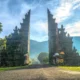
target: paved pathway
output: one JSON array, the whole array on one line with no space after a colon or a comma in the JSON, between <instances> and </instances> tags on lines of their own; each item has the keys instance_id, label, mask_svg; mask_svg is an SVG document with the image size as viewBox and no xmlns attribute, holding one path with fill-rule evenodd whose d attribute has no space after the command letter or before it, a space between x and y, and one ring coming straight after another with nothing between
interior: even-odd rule
<instances>
[{"instance_id":1,"label":"paved pathway","mask_svg":"<svg viewBox=\"0 0 80 80\"><path fill-rule=\"evenodd\" d=\"M80 74L74 74L76 75L66 73L62 71L60 71L60 69L56 67L52 67L40 65L35 65L28 68L24 69L13 70L0 72L0 80L80 80Z\"/></svg>"}]
</instances>

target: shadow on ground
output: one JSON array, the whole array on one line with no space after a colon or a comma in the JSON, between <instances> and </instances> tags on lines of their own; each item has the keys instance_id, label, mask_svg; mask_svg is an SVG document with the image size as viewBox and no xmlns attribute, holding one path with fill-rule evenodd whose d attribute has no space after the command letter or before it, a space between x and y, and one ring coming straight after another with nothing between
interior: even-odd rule
<instances>
[{"instance_id":1,"label":"shadow on ground","mask_svg":"<svg viewBox=\"0 0 80 80\"><path fill-rule=\"evenodd\" d=\"M33 64L28 66L25 66L20 68L12 69L11 70L21 70L21 69L41 69L41 68L50 68L50 67L57 67L57 66L49 65L49 64ZM7 70L8 71L8 70ZM10 71L10 70L9 70Z\"/></svg>"},{"instance_id":2,"label":"shadow on ground","mask_svg":"<svg viewBox=\"0 0 80 80\"><path fill-rule=\"evenodd\" d=\"M53 65L45 64L34 64L29 66L25 69L35 69L36 67L36 69L40 68L44 68L53 67Z\"/></svg>"}]
</instances>

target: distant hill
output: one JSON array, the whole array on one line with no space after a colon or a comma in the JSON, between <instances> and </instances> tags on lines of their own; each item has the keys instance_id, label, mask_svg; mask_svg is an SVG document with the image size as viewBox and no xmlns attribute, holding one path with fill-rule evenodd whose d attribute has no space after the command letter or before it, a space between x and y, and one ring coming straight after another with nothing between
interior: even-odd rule
<instances>
[{"instance_id":1,"label":"distant hill","mask_svg":"<svg viewBox=\"0 0 80 80\"><path fill-rule=\"evenodd\" d=\"M35 57L41 52L48 52L48 41L39 42L32 40L30 40L30 51L31 57Z\"/></svg>"},{"instance_id":2,"label":"distant hill","mask_svg":"<svg viewBox=\"0 0 80 80\"><path fill-rule=\"evenodd\" d=\"M74 45L79 52L80 52L80 37L73 37L73 47Z\"/></svg>"},{"instance_id":3,"label":"distant hill","mask_svg":"<svg viewBox=\"0 0 80 80\"><path fill-rule=\"evenodd\" d=\"M39 42L34 40L30 40L30 55L31 57L35 57L41 52L48 52L48 41ZM80 51L80 37L73 37L73 46L75 46L79 53Z\"/></svg>"}]
</instances>

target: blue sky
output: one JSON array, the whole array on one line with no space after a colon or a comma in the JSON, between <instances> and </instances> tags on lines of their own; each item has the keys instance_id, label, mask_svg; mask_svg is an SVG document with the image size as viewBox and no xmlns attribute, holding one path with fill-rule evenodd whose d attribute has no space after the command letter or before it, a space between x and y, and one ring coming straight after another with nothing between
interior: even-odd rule
<instances>
[{"instance_id":1,"label":"blue sky","mask_svg":"<svg viewBox=\"0 0 80 80\"><path fill-rule=\"evenodd\" d=\"M40 41L44 41L48 39L48 33L47 24L48 26L47 17L47 8L49 8L49 9L54 16L52 17L56 18L56 22L58 23L58 27L60 27L61 24L63 24L65 28L65 32L66 31L72 36L80 36L80 0L0 0L0 22L2 22L3 26L3 31L0 35L0 37L4 37L6 35L10 35L8 34L13 33L13 28L14 30L15 26L18 26L20 29L20 22L22 22L22 18L23 20L25 14L27 13L29 9L31 9L31 13L30 28L30 38L34 40Z\"/></svg>"}]
</instances>

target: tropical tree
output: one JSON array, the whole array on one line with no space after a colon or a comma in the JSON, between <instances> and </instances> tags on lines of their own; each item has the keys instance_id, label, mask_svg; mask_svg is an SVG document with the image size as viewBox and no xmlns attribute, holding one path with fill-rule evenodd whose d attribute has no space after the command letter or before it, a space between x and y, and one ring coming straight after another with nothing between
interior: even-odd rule
<instances>
[{"instance_id":1,"label":"tropical tree","mask_svg":"<svg viewBox=\"0 0 80 80\"><path fill-rule=\"evenodd\" d=\"M41 64L47 63L48 61L48 53L44 52L41 52L38 57L38 61L39 60Z\"/></svg>"},{"instance_id":2,"label":"tropical tree","mask_svg":"<svg viewBox=\"0 0 80 80\"><path fill-rule=\"evenodd\" d=\"M16 27L15 27L14 31L15 32L10 35L6 37L7 41L6 43L6 47L8 55L8 60L9 66L16 66L23 65L20 63L23 63L23 56L21 55L23 55L20 51L19 44L20 46L20 40L18 32L18 28Z\"/></svg>"},{"instance_id":3,"label":"tropical tree","mask_svg":"<svg viewBox=\"0 0 80 80\"><path fill-rule=\"evenodd\" d=\"M0 66L7 66L7 57L6 44L6 40L7 39L3 38L4 39L0 38Z\"/></svg>"},{"instance_id":4,"label":"tropical tree","mask_svg":"<svg viewBox=\"0 0 80 80\"><path fill-rule=\"evenodd\" d=\"M0 21L0 34L2 31L2 23Z\"/></svg>"},{"instance_id":5,"label":"tropical tree","mask_svg":"<svg viewBox=\"0 0 80 80\"><path fill-rule=\"evenodd\" d=\"M39 64L39 61L34 58L30 61L32 61L32 64Z\"/></svg>"}]
</instances>

